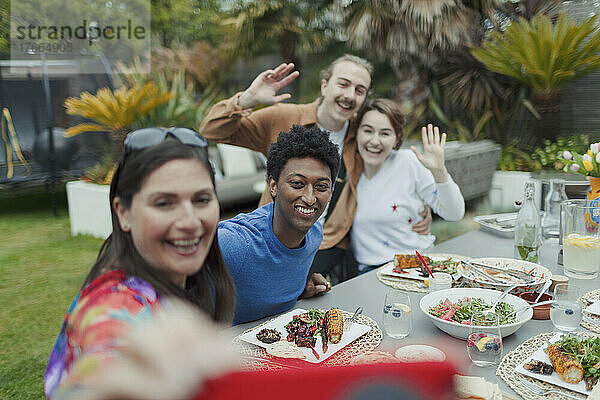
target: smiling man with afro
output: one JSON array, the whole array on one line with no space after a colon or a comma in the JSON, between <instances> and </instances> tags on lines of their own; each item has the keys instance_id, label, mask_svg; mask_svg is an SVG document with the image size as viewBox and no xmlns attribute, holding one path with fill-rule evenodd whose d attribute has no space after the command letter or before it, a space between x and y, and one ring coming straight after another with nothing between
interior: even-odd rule
<instances>
[{"instance_id":1,"label":"smiling man with afro","mask_svg":"<svg viewBox=\"0 0 600 400\"><path fill-rule=\"evenodd\" d=\"M330 290L330 285L320 273L309 274L310 267L322 240L322 225L317 222L330 200L340 158L337 147L328 138L327 134L316 127L309 129L296 125L288 132L281 132L268 153L267 161L268 189L274 201L250 213L242 214L219 224L218 233L219 245L236 287L236 307L234 325L285 312L293 307L299 297L308 297Z\"/></svg>"}]
</instances>

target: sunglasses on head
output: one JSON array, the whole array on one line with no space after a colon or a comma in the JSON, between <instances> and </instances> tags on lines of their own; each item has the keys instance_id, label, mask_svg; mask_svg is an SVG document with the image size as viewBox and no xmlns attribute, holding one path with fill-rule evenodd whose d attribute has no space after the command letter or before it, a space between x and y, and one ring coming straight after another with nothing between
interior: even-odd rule
<instances>
[{"instance_id":1,"label":"sunglasses on head","mask_svg":"<svg viewBox=\"0 0 600 400\"><path fill-rule=\"evenodd\" d=\"M196 147L207 148L209 143L198 133L191 129L178 127L168 128L151 127L136 130L128 134L124 143L125 153L139 150L162 143L167 137L169 135L173 136L183 144Z\"/></svg>"}]
</instances>

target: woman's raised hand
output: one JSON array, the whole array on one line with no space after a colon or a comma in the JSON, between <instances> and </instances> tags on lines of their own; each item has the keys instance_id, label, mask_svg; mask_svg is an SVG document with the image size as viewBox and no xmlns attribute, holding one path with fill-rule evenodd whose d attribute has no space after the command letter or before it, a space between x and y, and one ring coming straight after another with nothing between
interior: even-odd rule
<instances>
[{"instance_id":1,"label":"woman's raised hand","mask_svg":"<svg viewBox=\"0 0 600 400\"><path fill-rule=\"evenodd\" d=\"M411 149L416 156L423 165L430 170L433 175L436 182L441 183L446 182L448 178L448 174L445 165L444 148L446 140L446 133L442 133L440 137L439 129L436 125L435 128L432 124L428 124L428 127L422 127L423 152L422 155L415 146L411 146Z\"/></svg>"},{"instance_id":2,"label":"woman's raised hand","mask_svg":"<svg viewBox=\"0 0 600 400\"><path fill-rule=\"evenodd\" d=\"M292 96L288 93L277 95L277 92L283 87L287 85L299 76L299 71L293 71L294 67L294 63L283 63L277 67L264 71L258 75L247 89L238 99L238 104L243 108L250 108L260 104L268 105L284 101Z\"/></svg>"}]
</instances>

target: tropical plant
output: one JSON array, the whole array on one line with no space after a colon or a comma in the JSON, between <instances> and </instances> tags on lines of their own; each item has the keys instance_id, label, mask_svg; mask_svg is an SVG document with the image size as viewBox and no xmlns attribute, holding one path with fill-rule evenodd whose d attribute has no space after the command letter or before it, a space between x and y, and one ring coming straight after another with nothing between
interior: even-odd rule
<instances>
[{"instance_id":1,"label":"tropical plant","mask_svg":"<svg viewBox=\"0 0 600 400\"><path fill-rule=\"evenodd\" d=\"M230 44L229 51L233 57L251 57L264 51L274 49L278 51L284 61L298 63L298 54L309 54L323 48L333 37L330 24L327 19L327 10L332 0L299 1L295 0L255 0L248 2L240 2L231 10L229 18L223 19L222 25L227 31L227 39Z\"/></svg>"},{"instance_id":2,"label":"tropical plant","mask_svg":"<svg viewBox=\"0 0 600 400\"><path fill-rule=\"evenodd\" d=\"M205 89L200 97L196 97L196 91L194 83L185 80L185 70L180 70L173 74L167 71L160 71L152 75L140 74L133 74L129 76L128 80L130 87L141 86L147 83L149 79L155 83L160 93L170 93L171 97L167 102L157 107L145 115L139 117L136 124L139 126L183 126L197 129L207 112L218 100L221 96L218 90L213 87L209 87Z\"/></svg>"},{"instance_id":3,"label":"tropical plant","mask_svg":"<svg viewBox=\"0 0 600 400\"><path fill-rule=\"evenodd\" d=\"M69 137L88 132L110 132L113 160L118 160L122 151L124 138L139 118L149 113L157 107L168 102L172 95L171 93L161 93L153 82L148 82L143 87L137 86L132 88L122 87L113 92L107 88L99 89L95 95L84 91L79 98L69 97L64 103L67 110L67 114L80 116L95 122L85 122L69 128L65 132L65 136Z\"/></svg>"},{"instance_id":4,"label":"tropical plant","mask_svg":"<svg viewBox=\"0 0 600 400\"><path fill-rule=\"evenodd\" d=\"M493 31L480 47L472 49L472 54L490 70L512 77L531 89L534 96L533 104L542 117L537 135L538 139L545 137L551 139L556 138L560 120L558 110L560 99L559 90L567 84L597 69L600 65L600 31L597 31L595 15L579 23L562 13L554 25L549 17L544 15L535 16L529 21L522 18L509 26L505 32Z\"/></svg>"},{"instance_id":5,"label":"tropical plant","mask_svg":"<svg viewBox=\"0 0 600 400\"><path fill-rule=\"evenodd\" d=\"M357 0L350 2L339 0L337 2L343 13L350 45L388 62L393 69L396 76L395 96L407 113L411 113L430 96L429 77L445 55L473 42L473 30L483 29L482 18L493 11L500 2L499 0L460 1L450 0Z\"/></svg>"}]
</instances>

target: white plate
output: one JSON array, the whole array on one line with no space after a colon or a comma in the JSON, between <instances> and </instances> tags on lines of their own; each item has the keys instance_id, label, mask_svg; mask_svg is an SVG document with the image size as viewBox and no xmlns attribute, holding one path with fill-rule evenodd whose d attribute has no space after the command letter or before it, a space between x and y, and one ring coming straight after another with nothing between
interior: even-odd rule
<instances>
[{"instance_id":1,"label":"white plate","mask_svg":"<svg viewBox=\"0 0 600 400\"><path fill-rule=\"evenodd\" d=\"M305 357L303 360L312 363L318 363L322 362L355 340L369 331L372 327L355 322L349 331L344 331L340 342L336 344L329 342L327 353L323 354L322 349L322 340L319 334L316 338L316 342L314 347L320 358L317 359L310 348L300 347ZM295 309L279 316L265 324L254 328L238 337L242 340L266 349L267 345L256 338L256 334L264 328L275 329L281 334L282 340L286 340L287 332L285 325L291 321L293 316L306 312L308 310L300 309Z\"/></svg>"},{"instance_id":2,"label":"white plate","mask_svg":"<svg viewBox=\"0 0 600 400\"><path fill-rule=\"evenodd\" d=\"M600 316L600 300L596 300L585 309L586 312L599 316Z\"/></svg>"},{"instance_id":3,"label":"white plate","mask_svg":"<svg viewBox=\"0 0 600 400\"><path fill-rule=\"evenodd\" d=\"M539 348L529 357L516 367L516 371L524 375L561 387L587 395L588 395L592 392L586 389L585 381L583 380L576 384L568 383L561 379L557 372L554 371L551 375L544 375L531 372L523 368L524 364L534 359L553 365L551 361L544 350L548 346L544 345ZM558 333L549 340L550 343L554 343L560 340L562 334Z\"/></svg>"},{"instance_id":4,"label":"white plate","mask_svg":"<svg viewBox=\"0 0 600 400\"><path fill-rule=\"evenodd\" d=\"M395 266L393 261L389 262L381 267L381 274L388 276L397 278L424 281L428 279L428 277L425 277L420 274L421 270L420 268L412 268L402 269L408 273L402 273L394 272L393 270ZM440 254L433 254L431 255L427 254L426 256L430 258L434 261L443 261L452 258L458 261L462 259L468 260L468 257L456 256L452 255ZM461 276L457 273L452 275L454 280L458 280Z\"/></svg>"}]
</instances>

